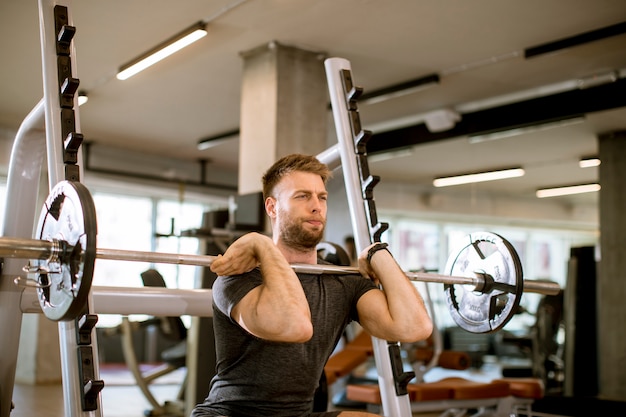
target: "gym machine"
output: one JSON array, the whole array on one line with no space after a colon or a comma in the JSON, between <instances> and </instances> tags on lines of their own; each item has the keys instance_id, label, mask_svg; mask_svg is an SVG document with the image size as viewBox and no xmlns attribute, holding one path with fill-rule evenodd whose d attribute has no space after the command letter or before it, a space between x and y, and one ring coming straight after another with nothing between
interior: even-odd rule
<instances>
[{"instance_id":1,"label":"gym machine","mask_svg":"<svg viewBox=\"0 0 626 417\"><path fill-rule=\"evenodd\" d=\"M96 244L97 226L94 203L87 188L81 182L80 123L75 94L79 84L75 69L73 40L75 33L69 9L59 1L39 0L44 97L25 119L16 136L9 168L6 211L0 243L0 255L3 259L0 286L0 356L0 417L9 417L16 369L22 313L42 313L59 325L65 417L102 416L99 401L104 382L99 379L97 348L94 329L99 314L146 314L158 316L211 316L211 290L149 289L137 288L91 287L95 258L209 266L214 258L210 256L140 252L98 248ZM411 280L444 283L450 312L458 325L471 332L491 332L502 328L514 315L523 290L555 295L561 289L553 282L523 281L520 261L513 247L503 237L490 233L478 233L469 236L449 259L445 274L406 273ZM357 249L361 250L373 242L378 242L387 225L377 221L372 189L380 179L368 172L366 145L371 133L361 129L357 105L362 90L353 84L349 61L333 57L325 62L338 139L338 144L319 154L318 159L332 167L342 166ZM411 416L406 387L414 373L402 371L399 343L372 339L385 416ZM49 192L34 228L41 167L47 155ZM355 268L320 265L292 265L297 272L323 274L356 273Z\"/></svg>"}]
</instances>

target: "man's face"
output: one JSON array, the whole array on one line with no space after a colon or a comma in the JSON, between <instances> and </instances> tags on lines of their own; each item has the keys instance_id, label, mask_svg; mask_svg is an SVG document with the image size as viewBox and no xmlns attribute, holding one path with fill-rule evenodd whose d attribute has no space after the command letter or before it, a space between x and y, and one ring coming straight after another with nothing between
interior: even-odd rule
<instances>
[{"instance_id":1,"label":"man's face","mask_svg":"<svg viewBox=\"0 0 626 417\"><path fill-rule=\"evenodd\" d=\"M274 192L275 198L274 210L270 213L278 229L280 240L288 246L301 251L306 251L316 248L317 244L322 240L326 221L327 203L327 192L323 181L319 175L302 172L294 172L285 176L276 187Z\"/></svg>"}]
</instances>

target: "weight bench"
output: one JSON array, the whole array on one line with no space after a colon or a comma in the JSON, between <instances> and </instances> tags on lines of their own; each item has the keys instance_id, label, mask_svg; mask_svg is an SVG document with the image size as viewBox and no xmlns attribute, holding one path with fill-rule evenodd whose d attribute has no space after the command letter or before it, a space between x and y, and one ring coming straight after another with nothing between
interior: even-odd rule
<instances>
[{"instance_id":1,"label":"weight bench","mask_svg":"<svg viewBox=\"0 0 626 417\"><path fill-rule=\"evenodd\" d=\"M362 330L358 335L341 350L333 354L328 360L324 368L326 379L329 385L341 378L349 374L360 365L373 356L373 349L371 341L371 336ZM441 352L438 356L437 361L437 365L443 368L461 370L467 369L470 365L471 360L469 356L466 352L451 351L446 350ZM428 361L432 359L434 352L430 349L418 349L415 357L421 360Z\"/></svg>"},{"instance_id":2,"label":"weight bench","mask_svg":"<svg viewBox=\"0 0 626 417\"><path fill-rule=\"evenodd\" d=\"M543 398L545 393L545 386L542 379L533 377L515 378L512 377L508 378L501 378L493 381L503 381L509 383L510 395L507 399L504 399L498 404L504 409L509 411L514 416L522 415L526 417L531 417L535 415L532 410L532 405L534 401Z\"/></svg>"},{"instance_id":3,"label":"weight bench","mask_svg":"<svg viewBox=\"0 0 626 417\"><path fill-rule=\"evenodd\" d=\"M532 415L531 405L535 400L543 397L543 384L539 378L508 378L496 379L490 382L479 382L457 377L450 377L434 382L408 384L407 389L413 412L431 412L442 411L441 417L446 416L463 416L471 409L479 410L474 416L488 415L502 417L517 416L520 412L527 417ZM346 394L348 400L362 402L368 404L368 411L377 412L382 403L378 384L368 384L362 385L348 384Z\"/></svg>"},{"instance_id":4,"label":"weight bench","mask_svg":"<svg viewBox=\"0 0 626 417\"><path fill-rule=\"evenodd\" d=\"M350 374L353 370L373 356L373 348L371 340L371 336L364 331L362 331L341 350L333 354L328 360L324 368L327 384L330 385L339 379Z\"/></svg>"}]
</instances>

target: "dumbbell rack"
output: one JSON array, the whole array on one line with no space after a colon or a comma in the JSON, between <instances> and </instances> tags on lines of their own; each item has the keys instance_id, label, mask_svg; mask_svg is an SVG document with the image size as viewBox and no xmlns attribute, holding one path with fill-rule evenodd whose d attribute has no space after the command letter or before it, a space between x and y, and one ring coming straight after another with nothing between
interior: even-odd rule
<instances>
[{"instance_id":1,"label":"dumbbell rack","mask_svg":"<svg viewBox=\"0 0 626 417\"><path fill-rule=\"evenodd\" d=\"M362 93L362 89L354 85L349 61L341 58L330 58L325 61L325 65L332 108L338 141L338 145L356 247L359 252L374 242L379 242L382 234L388 228L387 224L378 221L373 194L373 188L381 178L370 174L367 158L366 145L371 136L371 132L362 129L356 101ZM407 389L408 382L416 375L412 372L403 372L399 343L372 338L384 415L396 417L408 417L412 415Z\"/></svg>"}]
</instances>

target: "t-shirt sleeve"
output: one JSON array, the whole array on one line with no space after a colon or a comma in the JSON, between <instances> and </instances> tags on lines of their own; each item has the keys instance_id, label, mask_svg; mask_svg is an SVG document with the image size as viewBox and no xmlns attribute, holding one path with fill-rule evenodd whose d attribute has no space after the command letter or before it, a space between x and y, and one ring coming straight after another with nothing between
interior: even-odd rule
<instances>
[{"instance_id":1,"label":"t-shirt sleeve","mask_svg":"<svg viewBox=\"0 0 626 417\"><path fill-rule=\"evenodd\" d=\"M360 275L356 277L351 277L350 281L354 286L353 292L354 294L354 299L353 306L351 310L351 320L359 322L358 312L356 306L360 297L371 290L379 289L374 282Z\"/></svg>"},{"instance_id":2,"label":"t-shirt sleeve","mask_svg":"<svg viewBox=\"0 0 626 417\"><path fill-rule=\"evenodd\" d=\"M213 300L214 306L218 309L225 315L229 317L234 306L250 291L262 283L261 271L257 268L249 272L241 275L231 276L221 276L216 279L212 287Z\"/></svg>"}]
</instances>

